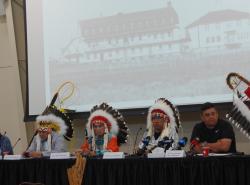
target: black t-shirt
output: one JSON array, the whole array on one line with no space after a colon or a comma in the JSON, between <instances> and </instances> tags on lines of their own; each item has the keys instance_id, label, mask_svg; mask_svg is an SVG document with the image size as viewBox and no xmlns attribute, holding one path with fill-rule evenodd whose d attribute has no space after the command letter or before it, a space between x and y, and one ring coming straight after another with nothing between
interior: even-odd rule
<instances>
[{"instance_id":1,"label":"black t-shirt","mask_svg":"<svg viewBox=\"0 0 250 185\"><path fill-rule=\"evenodd\" d=\"M234 132L232 126L227 122L221 119L219 119L218 122L214 128L212 129L207 128L203 122L196 124L193 130L191 137L191 141L196 138L199 138L200 142L204 142L213 143L217 142L219 139L228 138L232 140L230 148L228 152L233 153L237 152L236 151L236 145Z\"/></svg>"}]
</instances>

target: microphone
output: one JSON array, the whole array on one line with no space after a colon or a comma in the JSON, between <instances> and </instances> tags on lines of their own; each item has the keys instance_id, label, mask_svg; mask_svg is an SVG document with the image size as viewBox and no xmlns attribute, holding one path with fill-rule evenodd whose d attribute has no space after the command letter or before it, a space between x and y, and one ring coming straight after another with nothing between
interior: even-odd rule
<instances>
[{"instance_id":1,"label":"microphone","mask_svg":"<svg viewBox=\"0 0 250 185\"><path fill-rule=\"evenodd\" d=\"M29 148L34 138L38 133L37 129L36 131L33 135L25 151L27 151Z\"/></svg>"},{"instance_id":2,"label":"microphone","mask_svg":"<svg viewBox=\"0 0 250 185\"><path fill-rule=\"evenodd\" d=\"M20 138L18 138L12 147L12 150L16 147L17 143L22 139Z\"/></svg>"},{"instance_id":3,"label":"microphone","mask_svg":"<svg viewBox=\"0 0 250 185\"><path fill-rule=\"evenodd\" d=\"M142 148L142 149L146 149L146 148L149 144L150 138L151 140L150 136L148 136L142 140L143 145Z\"/></svg>"},{"instance_id":4,"label":"microphone","mask_svg":"<svg viewBox=\"0 0 250 185\"><path fill-rule=\"evenodd\" d=\"M250 97L250 85L244 92L247 96L249 99Z\"/></svg>"},{"instance_id":5,"label":"microphone","mask_svg":"<svg viewBox=\"0 0 250 185\"><path fill-rule=\"evenodd\" d=\"M195 138L191 141L190 148L190 150L194 150L192 149L200 143L200 139L197 137Z\"/></svg>"},{"instance_id":6,"label":"microphone","mask_svg":"<svg viewBox=\"0 0 250 185\"><path fill-rule=\"evenodd\" d=\"M133 148L133 154L137 153L136 152L135 148L137 141L137 140L139 133L142 129L141 126L137 131L134 143Z\"/></svg>"},{"instance_id":7,"label":"microphone","mask_svg":"<svg viewBox=\"0 0 250 185\"><path fill-rule=\"evenodd\" d=\"M188 140L187 137L182 137L184 138L181 138L178 142L179 147L185 147L185 145L186 145Z\"/></svg>"},{"instance_id":8,"label":"microphone","mask_svg":"<svg viewBox=\"0 0 250 185\"><path fill-rule=\"evenodd\" d=\"M145 137L144 137L141 142L140 142L138 151L137 151L134 153L138 156L142 156L149 152L150 150L151 149L147 149L147 145L148 146L151 139L151 137L149 136Z\"/></svg>"},{"instance_id":9,"label":"microphone","mask_svg":"<svg viewBox=\"0 0 250 185\"><path fill-rule=\"evenodd\" d=\"M164 153L166 153L166 152L172 145L174 141L173 139L168 139L163 141L164 145L163 144L164 148Z\"/></svg>"},{"instance_id":10,"label":"microphone","mask_svg":"<svg viewBox=\"0 0 250 185\"><path fill-rule=\"evenodd\" d=\"M164 148L164 152L166 152L166 150L168 150L170 148L174 141L173 139L169 139L168 137L164 137L163 140L159 141L157 146L163 148Z\"/></svg>"}]
</instances>

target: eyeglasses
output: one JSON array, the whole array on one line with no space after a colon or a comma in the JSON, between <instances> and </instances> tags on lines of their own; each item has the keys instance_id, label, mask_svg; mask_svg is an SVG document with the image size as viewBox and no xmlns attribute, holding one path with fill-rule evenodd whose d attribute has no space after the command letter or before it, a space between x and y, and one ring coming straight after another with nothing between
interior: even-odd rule
<instances>
[{"instance_id":1,"label":"eyeglasses","mask_svg":"<svg viewBox=\"0 0 250 185\"><path fill-rule=\"evenodd\" d=\"M167 122L168 124L170 122L170 118L166 115L161 113L156 113L151 115L151 120L154 121L158 121L163 120Z\"/></svg>"},{"instance_id":2,"label":"eyeglasses","mask_svg":"<svg viewBox=\"0 0 250 185\"><path fill-rule=\"evenodd\" d=\"M151 119L152 120L156 120L163 119L167 116L166 115L159 113L154 113L156 114L152 114Z\"/></svg>"},{"instance_id":3,"label":"eyeglasses","mask_svg":"<svg viewBox=\"0 0 250 185\"><path fill-rule=\"evenodd\" d=\"M38 129L38 132L41 133L45 133L49 131L49 128L45 127L42 127Z\"/></svg>"}]
</instances>

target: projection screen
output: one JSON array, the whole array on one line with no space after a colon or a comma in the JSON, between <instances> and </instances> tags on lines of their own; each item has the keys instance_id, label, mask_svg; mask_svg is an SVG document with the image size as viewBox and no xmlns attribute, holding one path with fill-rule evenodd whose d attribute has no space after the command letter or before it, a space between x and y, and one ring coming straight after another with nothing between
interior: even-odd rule
<instances>
[{"instance_id":1,"label":"projection screen","mask_svg":"<svg viewBox=\"0 0 250 185\"><path fill-rule=\"evenodd\" d=\"M28 71L28 115L36 115L41 113L49 102L57 89L63 82L68 81L74 83L76 88L74 96L64 103L64 107L81 112L89 111L92 106L98 103L107 102L116 108L123 109L143 108L152 105L155 99L162 97L168 98L177 105L189 105L203 103L207 101L215 102L228 102L232 100L231 92L227 86L225 80L228 72L237 72L249 79L250 75L250 3L245 0L191 0L187 1L177 0L168 1L163 0L49 0L26 0L25 4L26 14L26 24Z\"/></svg>"}]
</instances>

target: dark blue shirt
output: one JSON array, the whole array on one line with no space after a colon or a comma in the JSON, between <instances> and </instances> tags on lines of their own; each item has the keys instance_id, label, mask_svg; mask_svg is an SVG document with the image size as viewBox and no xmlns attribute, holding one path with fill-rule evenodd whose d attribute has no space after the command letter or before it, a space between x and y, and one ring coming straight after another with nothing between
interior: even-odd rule
<instances>
[{"instance_id":1,"label":"dark blue shirt","mask_svg":"<svg viewBox=\"0 0 250 185\"><path fill-rule=\"evenodd\" d=\"M8 137L1 135L0 136L0 148L1 154L4 152L8 152L8 154L13 154L13 152L12 148L11 143Z\"/></svg>"}]
</instances>

